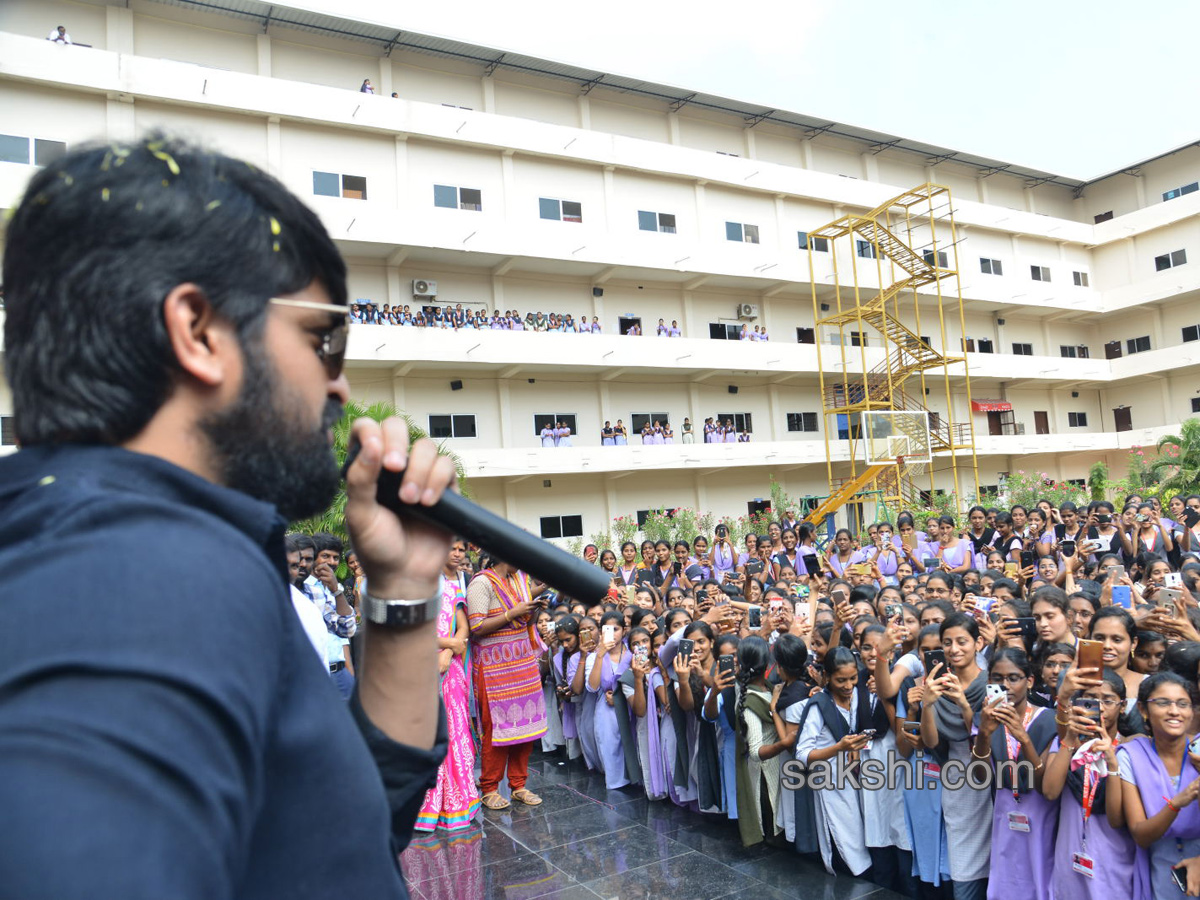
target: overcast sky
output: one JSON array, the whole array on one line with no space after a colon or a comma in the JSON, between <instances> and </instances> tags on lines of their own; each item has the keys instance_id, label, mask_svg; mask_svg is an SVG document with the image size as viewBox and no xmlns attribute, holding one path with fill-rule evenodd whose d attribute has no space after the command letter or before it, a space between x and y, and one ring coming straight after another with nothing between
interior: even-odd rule
<instances>
[{"instance_id":1,"label":"overcast sky","mask_svg":"<svg viewBox=\"0 0 1200 900\"><path fill-rule=\"evenodd\" d=\"M1194 43L1200 24L1198 0L1089 0L1009 0L1000 4L968 0L696 0L688 3L636 0L564 4L547 0L456 0L420 4L395 0L298 0L297 5L650 80L852 124L1083 179L1089 178L1200 139L1200 123Z\"/></svg>"}]
</instances>

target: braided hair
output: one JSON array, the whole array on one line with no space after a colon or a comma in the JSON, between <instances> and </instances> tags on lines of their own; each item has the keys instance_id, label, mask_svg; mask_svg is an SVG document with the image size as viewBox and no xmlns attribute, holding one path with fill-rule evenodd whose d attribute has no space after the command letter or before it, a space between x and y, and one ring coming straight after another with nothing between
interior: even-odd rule
<instances>
[{"instance_id":1,"label":"braided hair","mask_svg":"<svg viewBox=\"0 0 1200 900\"><path fill-rule=\"evenodd\" d=\"M770 649L766 640L757 636L748 636L738 644L738 658L736 723L737 731L743 742L747 740L747 728L744 714L749 687L754 682L764 677L770 662Z\"/></svg>"},{"instance_id":2,"label":"braided hair","mask_svg":"<svg viewBox=\"0 0 1200 900\"><path fill-rule=\"evenodd\" d=\"M689 684L695 704L695 712L699 716L703 699L706 692L702 677L694 672L688 672ZM711 645L714 639L711 629L708 624L702 621L695 621L683 628L682 637L686 638L692 634L700 634L709 640Z\"/></svg>"},{"instance_id":3,"label":"braided hair","mask_svg":"<svg viewBox=\"0 0 1200 900\"><path fill-rule=\"evenodd\" d=\"M569 653L563 646L561 677L566 681L566 673L570 656L580 652L578 638L580 619L572 614L568 614L559 619L555 626L555 630L560 636L560 644L562 634L572 635L576 637L575 650Z\"/></svg>"}]
</instances>

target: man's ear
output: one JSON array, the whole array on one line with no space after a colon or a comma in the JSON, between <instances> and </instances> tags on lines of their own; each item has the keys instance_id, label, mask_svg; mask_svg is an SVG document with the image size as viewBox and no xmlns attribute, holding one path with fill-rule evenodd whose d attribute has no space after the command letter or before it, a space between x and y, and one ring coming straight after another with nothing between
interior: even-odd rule
<instances>
[{"instance_id":1,"label":"man's ear","mask_svg":"<svg viewBox=\"0 0 1200 900\"><path fill-rule=\"evenodd\" d=\"M163 302L163 319L171 347L180 368L204 387L217 388L234 378L241 368L241 352L231 324L217 317L207 296L197 284L185 283L172 288Z\"/></svg>"}]
</instances>

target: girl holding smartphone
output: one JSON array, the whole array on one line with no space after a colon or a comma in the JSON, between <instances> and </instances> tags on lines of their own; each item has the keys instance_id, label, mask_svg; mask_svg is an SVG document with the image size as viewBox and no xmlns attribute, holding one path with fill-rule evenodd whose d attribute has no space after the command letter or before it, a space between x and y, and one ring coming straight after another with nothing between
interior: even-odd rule
<instances>
[{"instance_id":1,"label":"girl holding smartphone","mask_svg":"<svg viewBox=\"0 0 1200 900\"><path fill-rule=\"evenodd\" d=\"M630 667L632 656L623 643L624 616L617 612L605 612L601 619L601 636L593 657L587 680L588 695L595 695L593 723L596 747L608 789L613 790L626 786L631 780L627 771L626 756L613 698L619 677Z\"/></svg>"}]
</instances>

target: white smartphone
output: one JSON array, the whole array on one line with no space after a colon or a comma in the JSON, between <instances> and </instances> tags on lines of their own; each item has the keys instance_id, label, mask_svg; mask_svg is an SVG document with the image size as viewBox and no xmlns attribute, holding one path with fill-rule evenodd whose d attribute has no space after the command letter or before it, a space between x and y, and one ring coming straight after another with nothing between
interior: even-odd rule
<instances>
[{"instance_id":1,"label":"white smartphone","mask_svg":"<svg viewBox=\"0 0 1200 900\"><path fill-rule=\"evenodd\" d=\"M1165 574L1164 579L1164 586L1171 588L1182 588L1182 574L1178 572L1170 572Z\"/></svg>"},{"instance_id":2,"label":"white smartphone","mask_svg":"<svg viewBox=\"0 0 1200 900\"><path fill-rule=\"evenodd\" d=\"M1007 698L1007 691L1003 685L991 683L986 684L986 702L989 706L995 702L998 698Z\"/></svg>"},{"instance_id":3,"label":"white smartphone","mask_svg":"<svg viewBox=\"0 0 1200 900\"><path fill-rule=\"evenodd\" d=\"M602 629L602 635L604 642L609 643L615 641L616 631L616 626L611 624L605 624Z\"/></svg>"}]
</instances>

